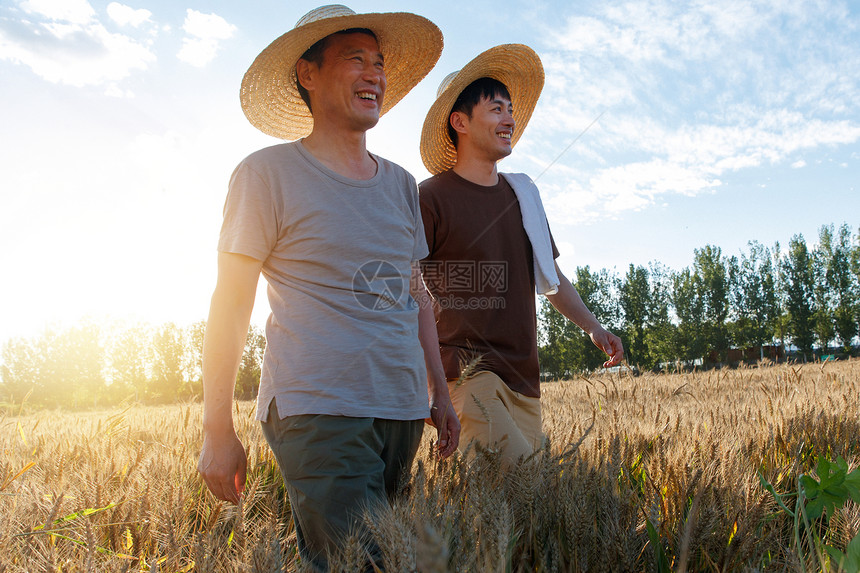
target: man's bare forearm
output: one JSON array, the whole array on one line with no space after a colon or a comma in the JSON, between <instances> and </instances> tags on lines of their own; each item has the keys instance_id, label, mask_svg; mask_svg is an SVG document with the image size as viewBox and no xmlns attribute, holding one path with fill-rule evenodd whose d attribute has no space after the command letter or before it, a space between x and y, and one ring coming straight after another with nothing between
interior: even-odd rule
<instances>
[{"instance_id":1,"label":"man's bare forearm","mask_svg":"<svg viewBox=\"0 0 860 573\"><path fill-rule=\"evenodd\" d=\"M599 322L590 310L585 305L576 289L566 277L558 270L559 279L560 283L556 294L546 296L552 305L564 316L576 324L586 333L590 334L596 329L601 326Z\"/></svg>"},{"instance_id":2,"label":"man's bare forearm","mask_svg":"<svg viewBox=\"0 0 860 573\"><path fill-rule=\"evenodd\" d=\"M419 338L424 354L428 378L428 390L432 398L436 396L441 392L448 394L447 381L441 359L439 349L438 335L436 329L435 318L432 307L427 306L419 309Z\"/></svg>"},{"instance_id":3,"label":"man's bare forearm","mask_svg":"<svg viewBox=\"0 0 860 573\"><path fill-rule=\"evenodd\" d=\"M460 424L451 401L444 369L442 364L436 322L431 299L422 278L419 264L414 262L412 271L411 294L418 304L419 341L422 347L427 374L428 393L431 407L430 420L437 430L437 453L442 459L452 455L459 443Z\"/></svg>"},{"instance_id":4,"label":"man's bare forearm","mask_svg":"<svg viewBox=\"0 0 860 573\"><path fill-rule=\"evenodd\" d=\"M203 361L204 411L203 426L206 433L233 433L232 408L235 380L244 350L256 289L256 282L259 275L259 263L253 259L222 253L219 257L219 278L213 295L204 340Z\"/></svg>"},{"instance_id":5,"label":"man's bare forearm","mask_svg":"<svg viewBox=\"0 0 860 573\"><path fill-rule=\"evenodd\" d=\"M551 304L564 316L579 326L582 330L588 334L594 344L609 356L609 360L604 363L604 367L609 367L620 363L624 356L623 343L618 336L606 330L599 322L590 310L585 305L576 289L555 264L560 283L558 291L555 295L548 295Z\"/></svg>"},{"instance_id":6,"label":"man's bare forearm","mask_svg":"<svg viewBox=\"0 0 860 573\"><path fill-rule=\"evenodd\" d=\"M420 269L414 267L413 272L411 293L419 307L418 321L419 329L419 340L423 350L428 379L428 389L431 399L443 392L447 397L448 391L446 378L440 355L438 336L430 295L421 279Z\"/></svg>"}]
</instances>

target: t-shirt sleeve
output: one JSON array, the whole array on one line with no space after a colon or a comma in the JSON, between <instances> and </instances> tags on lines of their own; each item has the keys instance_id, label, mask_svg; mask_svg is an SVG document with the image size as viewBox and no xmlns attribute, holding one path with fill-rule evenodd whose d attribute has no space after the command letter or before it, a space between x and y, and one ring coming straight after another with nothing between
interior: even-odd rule
<instances>
[{"instance_id":1,"label":"t-shirt sleeve","mask_svg":"<svg viewBox=\"0 0 860 573\"><path fill-rule=\"evenodd\" d=\"M434 207L430 198L419 193L421 218L428 251L428 257L432 258L435 251L436 227L436 215Z\"/></svg>"},{"instance_id":2,"label":"t-shirt sleeve","mask_svg":"<svg viewBox=\"0 0 860 573\"><path fill-rule=\"evenodd\" d=\"M422 209L420 206L420 202L417 185L414 179L410 176L410 181L411 187L410 191L413 195L414 217L414 243L412 260L417 261L426 258L429 253L427 240L425 236L425 229L423 223Z\"/></svg>"},{"instance_id":3,"label":"t-shirt sleeve","mask_svg":"<svg viewBox=\"0 0 860 573\"><path fill-rule=\"evenodd\" d=\"M242 254L264 262L274 247L278 236L278 227L277 206L271 188L258 172L246 163L242 161L233 173L224 207L224 216L217 249L221 252Z\"/></svg>"}]
</instances>

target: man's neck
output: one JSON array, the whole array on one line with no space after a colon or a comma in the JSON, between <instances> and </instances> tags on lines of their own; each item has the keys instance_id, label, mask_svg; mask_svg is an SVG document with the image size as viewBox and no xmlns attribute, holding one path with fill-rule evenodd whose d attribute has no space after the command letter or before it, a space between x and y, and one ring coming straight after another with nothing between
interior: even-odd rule
<instances>
[{"instance_id":1,"label":"man's neck","mask_svg":"<svg viewBox=\"0 0 860 573\"><path fill-rule=\"evenodd\" d=\"M462 158L458 156L457 162L453 168L453 171L462 178L475 184L483 186L495 186L498 182L498 175L495 161L480 161L467 158Z\"/></svg>"},{"instance_id":2,"label":"man's neck","mask_svg":"<svg viewBox=\"0 0 860 573\"><path fill-rule=\"evenodd\" d=\"M345 132L341 130L336 131L323 129L315 125L312 133L302 140L305 149L328 168L337 173L351 179L366 180L373 178L376 174L378 165L366 150L366 137L365 132Z\"/></svg>"}]
</instances>

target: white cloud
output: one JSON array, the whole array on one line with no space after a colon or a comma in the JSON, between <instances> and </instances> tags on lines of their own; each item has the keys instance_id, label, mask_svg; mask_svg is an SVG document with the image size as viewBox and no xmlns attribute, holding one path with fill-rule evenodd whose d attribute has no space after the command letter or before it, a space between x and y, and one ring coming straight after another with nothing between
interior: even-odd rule
<instances>
[{"instance_id":1,"label":"white cloud","mask_svg":"<svg viewBox=\"0 0 860 573\"><path fill-rule=\"evenodd\" d=\"M794 169L798 169L802 168L806 166L806 161L802 160L799 160L792 163L791 166Z\"/></svg>"},{"instance_id":2,"label":"white cloud","mask_svg":"<svg viewBox=\"0 0 860 573\"><path fill-rule=\"evenodd\" d=\"M87 24L95 18L95 12L91 5L85 0L28 0L20 3L20 7L26 12L32 15L39 15L52 20L65 21L74 24Z\"/></svg>"},{"instance_id":3,"label":"white cloud","mask_svg":"<svg viewBox=\"0 0 860 573\"><path fill-rule=\"evenodd\" d=\"M148 45L126 35L111 33L95 18L95 14L88 2L77 0L29 0L20 6L34 18L17 21L0 19L0 58L27 66L36 74L49 82L66 84L77 87L92 85L110 85L130 75L133 71L146 69L156 58Z\"/></svg>"},{"instance_id":4,"label":"white cloud","mask_svg":"<svg viewBox=\"0 0 860 573\"><path fill-rule=\"evenodd\" d=\"M785 2L779 0L676 3L663 0L609 2L572 8L560 28L546 25L546 49L540 52L548 80L528 128L519 157L539 166L547 165L560 151L545 142L571 141L598 113L607 112L574 149L548 171L541 184L556 221L579 222L658 204L669 194L693 195L720 188L725 175L742 169L784 165L803 151L855 144L860 140L860 81L855 71L860 64L860 52L851 20L840 14L844 7L816 2Z\"/></svg>"},{"instance_id":5,"label":"white cloud","mask_svg":"<svg viewBox=\"0 0 860 573\"><path fill-rule=\"evenodd\" d=\"M131 25L133 27L138 27L146 22L150 22L152 13L148 10L144 9L135 9L125 5L115 2L111 2L107 7L108 16L115 22L121 26Z\"/></svg>"},{"instance_id":6,"label":"white cloud","mask_svg":"<svg viewBox=\"0 0 860 573\"><path fill-rule=\"evenodd\" d=\"M26 65L45 80L55 83L62 83L78 87L103 84L125 78L135 69L145 69L155 58L154 54L145 46L126 36L108 33L100 24L83 29L44 30L50 34L43 45L35 46L31 43L3 44L3 57Z\"/></svg>"},{"instance_id":7,"label":"white cloud","mask_svg":"<svg viewBox=\"0 0 860 573\"><path fill-rule=\"evenodd\" d=\"M215 14L205 14L188 8L185 21L183 25L183 30L190 35L199 38L227 39L231 37L237 28L221 17Z\"/></svg>"},{"instance_id":8,"label":"white cloud","mask_svg":"<svg viewBox=\"0 0 860 573\"><path fill-rule=\"evenodd\" d=\"M197 67L203 67L215 58L220 40L230 39L237 28L216 14L205 14L188 8L183 28L187 35L183 40L182 46L177 56L180 60Z\"/></svg>"},{"instance_id":9,"label":"white cloud","mask_svg":"<svg viewBox=\"0 0 860 573\"><path fill-rule=\"evenodd\" d=\"M109 97L120 98L126 98L130 99L134 97L134 93L129 90L124 90L116 84L109 84L105 90L104 94Z\"/></svg>"},{"instance_id":10,"label":"white cloud","mask_svg":"<svg viewBox=\"0 0 860 573\"><path fill-rule=\"evenodd\" d=\"M675 128L659 125L650 120L628 116L606 119L602 129L591 135L603 151L601 161L591 161L591 167L579 171L564 167L564 159L548 170L545 180L566 182L554 186L542 184L554 222L575 223L598 217L613 216L621 211L638 210L655 203L659 197L671 194L690 196L722 186L721 177L730 172L782 162L795 153L824 146L853 143L860 140L860 126L847 121L827 122L819 120L807 121L801 116L781 109L762 115L756 123L723 126L706 124L700 125L691 124ZM619 145L626 145L626 159L611 159ZM651 159L631 161L630 157L646 157ZM793 164L796 169L806 164L801 161ZM588 146L595 147L595 141L589 141Z\"/></svg>"}]
</instances>

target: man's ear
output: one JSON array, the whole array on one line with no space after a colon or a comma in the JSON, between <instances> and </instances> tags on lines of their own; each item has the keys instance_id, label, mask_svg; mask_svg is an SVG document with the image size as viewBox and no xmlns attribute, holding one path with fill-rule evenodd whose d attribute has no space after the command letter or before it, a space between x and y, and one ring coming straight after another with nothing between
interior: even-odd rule
<instances>
[{"instance_id":1,"label":"man's ear","mask_svg":"<svg viewBox=\"0 0 860 573\"><path fill-rule=\"evenodd\" d=\"M453 129L459 134L464 134L468 132L468 126L469 118L466 113L459 111L453 111L449 117L449 122Z\"/></svg>"},{"instance_id":2,"label":"man's ear","mask_svg":"<svg viewBox=\"0 0 860 573\"><path fill-rule=\"evenodd\" d=\"M313 91L314 81L316 65L308 60L300 59L296 63L296 73L297 81L305 90L309 92Z\"/></svg>"}]
</instances>

